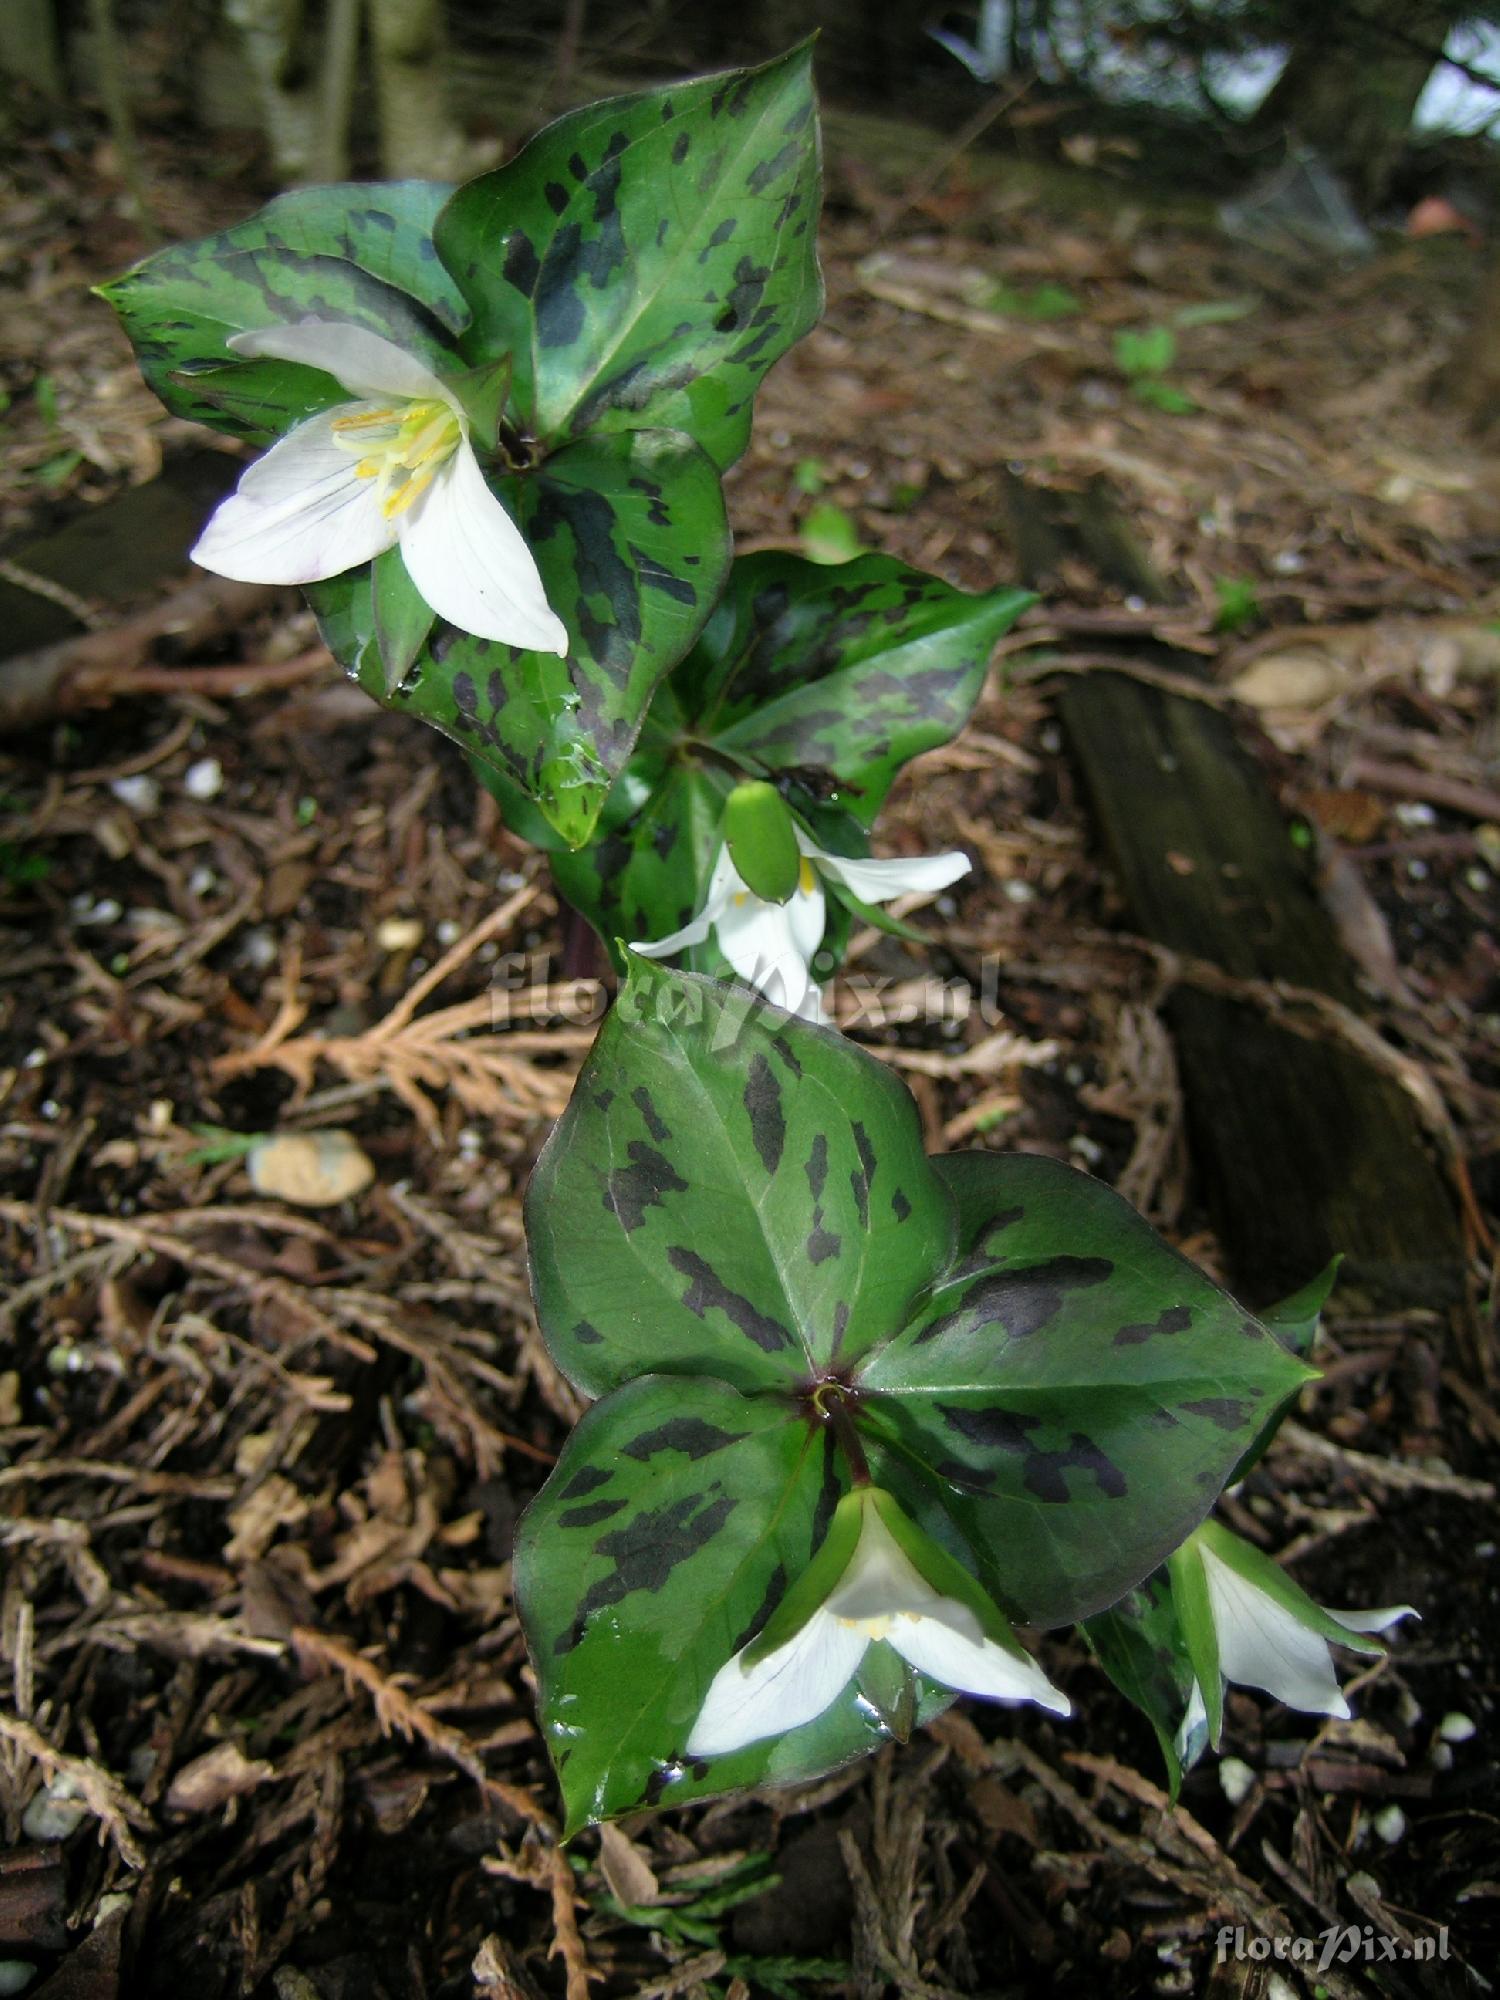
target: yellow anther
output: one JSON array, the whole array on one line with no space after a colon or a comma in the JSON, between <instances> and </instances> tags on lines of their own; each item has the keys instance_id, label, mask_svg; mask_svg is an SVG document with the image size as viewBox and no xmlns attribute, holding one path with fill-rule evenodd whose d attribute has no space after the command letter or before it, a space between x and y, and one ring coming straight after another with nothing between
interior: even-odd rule
<instances>
[{"instance_id":1,"label":"yellow anther","mask_svg":"<svg viewBox=\"0 0 1500 2000\"><path fill-rule=\"evenodd\" d=\"M333 418L331 427L337 442L349 451L360 454L354 469L357 477L377 481L380 503L387 518L396 518L407 512L419 499L464 438L461 419L447 403L429 398Z\"/></svg>"},{"instance_id":2,"label":"yellow anther","mask_svg":"<svg viewBox=\"0 0 1500 2000\"><path fill-rule=\"evenodd\" d=\"M816 886L816 876L812 864L807 858L803 857L800 864L799 875L799 889L802 894L811 894Z\"/></svg>"},{"instance_id":3,"label":"yellow anther","mask_svg":"<svg viewBox=\"0 0 1500 2000\"><path fill-rule=\"evenodd\" d=\"M402 412L395 408L381 408L332 419L332 427L335 431L360 430L401 421Z\"/></svg>"},{"instance_id":4,"label":"yellow anther","mask_svg":"<svg viewBox=\"0 0 1500 2000\"><path fill-rule=\"evenodd\" d=\"M395 518L407 511L433 481L439 468L434 464L422 470L412 473L383 501L383 510L387 518Z\"/></svg>"}]
</instances>

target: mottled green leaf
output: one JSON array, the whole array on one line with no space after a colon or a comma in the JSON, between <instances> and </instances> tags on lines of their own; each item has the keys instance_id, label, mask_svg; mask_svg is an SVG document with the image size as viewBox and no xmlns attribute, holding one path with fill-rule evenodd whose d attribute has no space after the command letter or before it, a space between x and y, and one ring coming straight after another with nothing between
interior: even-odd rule
<instances>
[{"instance_id":1,"label":"mottled green leaf","mask_svg":"<svg viewBox=\"0 0 1500 2000\"><path fill-rule=\"evenodd\" d=\"M442 373L451 373L453 341L468 317L464 299L436 256L431 229L451 190L437 183L405 182L301 189L279 196L246 221L211 237L159 251L98 290L119 313L148 383L173 412L263 443L310 415L348 398L348 392L322 371L286 362L235 358L226 345L231 334L311 316L355 322L404 346Z\"/></svg>"},{"instance_id":2,"label":"mottled green leaf","mask_svg":"<svg viewBox=\"0 0 1500 2000\"><path fill-rule=\"evenodd\" d=\"M541 572L549 602L569 632L574 647L566 660L485 640L439 623L401 686L388 696L367 569L344 574L308 589L330 647L374 697L437 726L535 802L564 840L574 845L588 838L609 785L625 763L654 685L687 648L717 596L728 559L727 529L718 472L690 440L676 433L642 432L578 440L532 474L491 480L521 526Z\"/></svg>"},{"instance_id":3,"label":"mottled green leaf","mask_svg":"<svg viewBox=\"0 0 1500 2000\"><path fill-rule=\"evenodd\" d=\"M1179 1747L1178 1732L1189 1703L1194 1678L1165 1570L1156 1570L1117 1604L1083 1622L1082 1630L1111 1681L1145 1716L1155 1733L1167 1771L1170 1794L1176 1800L1183 1776L1208 1746L1208 1731L1201 1725L1187 1745Z\"/></svg>"},{"instance_id":4,"label":"mottled green leaf","mask_svg":"<svg viewBox=\"0 0 1500 2000\"><path fill-rule=\"evenodd\" d=\"M818 146L808 47L764 66L605 101L559 118L506 165L458 190L435 224L438 249L469 300L473 318L465 343L475 359L510 353L518 422L546 448L581 432L663 427L689 431L721 467L737 458L747 441L754 390L773 361L817 320L823 298L816 258Z\"/></svg>"},{"instance_id":5,"label":"mottled green leaf","mask_svg":"<svg viewBox=\"0 0 1500 2000\"><path fill-rule=\"evenodd\" d=\"M966 1230L962 1253L904 1329L860 1364L861 1419L876 1440L871 1466L929 1532L977 1551L993 1591L1028 1621L1045 1626L1078 1620L1117 1601L1200 1523L1268 1413L1312 1373L1205 1275L1183 1260L1111 1189L1070 1168L1040 1157L970 1154L935 1162L958 1201Z\"/></svg>"},{"instance_id":6,"label":"mottled green leaf","mask_svg":"<svg viewBox=\"0 0 1500 2000\"><path fill-rule=\"evenodd\" d=\"M741 1388L795 1389L834 1365L846 1366L901 1327L918 1292L947 1261L954 1240L952 1199L924 1157L915 1105L895 1075L835 1032L795 1021L745 988L678 973L635 956L621 999L606 1022L529 1184L526 1216L539 1318L552 1355L581 1389L596 1395L646 1372L712 1375Z\"/></svg>"},{"instance_id":7,"label":"mottled green leaf","mask_svg":"<svg viewBox=\"0 0 1500 2000\"><path fill-rule=\"evenodd\" d=\"M823 1716L797 1730L719 1757L687 1759L684 1748L713 1675L759 1630L822 1538L840 1493L821 1434L795 1405L776 1397L745 1397L721 1382L699 1379L686 1397L681 1379L644 1377L615 1391L588 1411L521 1525L515 1551L515 1592L538 1680L542 1725L565 1798L567 1831L640 1805L673 1805L760 1783L792 1783L825 1773L889 1739L855 1679ZM949 1692L918 1680L916 1714L923 1720L949 1705ZM866 1657L874 1673L890 1666L879 1646Z\"/></svg>"},{"instance_id":8,"label":"mottled green leaf","mask_svg":"<svg viewBox=\"0 0 1500 2000\"><path fill-rule=\"evenodd\" d=\"M764 552L736 561L723 602L674 679L679 700L700 737L756 769L810 779L816 794L840 806L867 828L874 822L897 771L911 758L956 736L974 708L995 643L1036 598L1008 587L973 596L887 556L865 556L830 573L827 567L779 552Z\"/></svg>"}]
</instances>

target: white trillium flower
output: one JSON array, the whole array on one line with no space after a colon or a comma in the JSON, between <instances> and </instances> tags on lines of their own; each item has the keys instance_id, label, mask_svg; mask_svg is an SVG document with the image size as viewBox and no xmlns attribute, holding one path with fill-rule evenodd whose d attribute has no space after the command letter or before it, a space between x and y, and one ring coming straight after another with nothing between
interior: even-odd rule
<instances>
[{"instance_id":1,"label":"white trillium flower","mask_svg":"<svg viewBox=\"0 0 1500 2000\"><path fill-rule=\"evenodd\" d=\"M311 318L230 336L227 345L238 355L279 359L318 368L334 376L355 398L297 424L244 473L235 492L214 512L191 557L214 573L245 582L304 584L330 578L397 547L412 583L432 610L454 626L481 638L566 656L568 633L549 606L537 566L520 531L485 479L469 439L469 420L451 390L417 358L388 339L351 323Z\"/></svg>"},{"instance_id":2,"label":"white trillium flower","mask_svg":"<svg viewBox=\"0 0 1500 2000\"><path fill-rule=\"evenodd\" d=\"M718 1756L811 1722L841 1696L872 1643L886 1642L920 1673L952 1689L1003 1701L1033 1701L1063 1716L1072 1706L1027 1653L988 1637L972 1605L944 1594L922 1575L886 1526L876 1504L863 1504L857 1541L841 1575L821 1604L787 1641L758 1657L755 1642L732 1657L714 1678L685 1747L689 1756ZM873 1498L868 1489L847 1499L866 1503Z\"/></svg>"},{"instance_id":3,"label":"white trillium flower","mask_svg":"<svg viewBox=\"0 0 1500 2000\"><path fill-rule=\"evenodd\" d=\"M907 859L855 859L825 853L797 827L796 838L802 859L797 885L784 905L761 898L745 884L725 844L720 850L711 873L706 900L697 915L677 932L652 942L633 942L629 948L651 958L664 958L707 940L711 933L736 974L776 1004L814 1023L828 1020L821 989L808 970L822 941L826 915L825 876L843 885L861 902L880 905L908 892L934 893L962 877L972 866L966 854L956 851Z\"/></svg>"},{"instance_id":4,"label":"white trillium flower","mask_svg":"<svg viewBox=\"0 0 1500 2000\"><path fill-rule=\"evenodd\" d=\"M1348 1719L1352 1712L1336 1678L1329 1637L1305 1623L1292 1611L1205 1546L1202 1552L1209 1599L1218 1641L1221 1674L1225 1680L1259 1689L1297 1710ZM1412 1606L1393 1606L1368 1611L1324 1610L1323 1617L1346 1631L1349 1643L1360 1651L1367 1635L1383 1632L1404 1617L1417 1615Z\"/></svg>"},{"instance_id":5,"label":"white trillium flower","mask_svg":"<svg viewBox=\"0 0 1500 2000\"><path fill-rule=\"evenodd\" d=\"M1217 1740L1224 1681L1256 1688L1299 1711L1349 1720L1351 1710L1337 1679L1330 1645L1339 1643L1359 1652L1378 1655L1382 1649L1369 1635L1382 1633L1404 1617L1418 1615L1412 1606L1389 1606L1368 1611L1330 1610L1318 1605L1267 1556L1211 1520L1201 1527L1172 1561L1174 1594L1184 1588L1196 1593L1197 1581L1182 1567L1197 1565L1216 1658L1218 1687L1205 1697L1201 1641L1196 1648L1188 1626L1189 1650L1199 1671L1177 1739L1184 1746L1196 1727L1206 1725Z\"/></svg>"}]
</instances>

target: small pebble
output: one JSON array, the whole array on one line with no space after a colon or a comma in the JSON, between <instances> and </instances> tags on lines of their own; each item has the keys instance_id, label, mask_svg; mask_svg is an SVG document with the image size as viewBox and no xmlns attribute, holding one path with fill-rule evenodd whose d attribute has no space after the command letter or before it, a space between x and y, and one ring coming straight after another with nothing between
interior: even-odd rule
<instances>
[{"instance_id":1,"label":"small pebble","mask_svg":"<svg viewBox=\"0 0 1500 2000\"><path fill-rule=\"evenodd\" d=\"M156 779L146 774L139 774L110 781L110 792L133 812L148 816L156 812L160 804L160 785Z\"/></svg>"},{"instance_id":2,"label":"small pebble","mask_svg":"<svg viewBox=\"0 0 1500 2000\"><path fill-rule=\"evenodd\" d=\"M1475 894L1486 894L1492 886L1492 878L1486 869L1477 866L1473 866L1466 870L1464 878L1466 884Z\"/></svg>"},{"instance_id":3,"label":"small pebble","mask_svg":"<svg viewBox=\"0 0 1500 2000\"><path fill-rule=\"evenodd\" d=\"M1434 1744L1428 1754L1428 1760L1433 1769L1444 1772L1454 1769L1455 1760L1452 1748L1446 1743L1439 1741Z\"/></svg>"},{"instance_id":4,"label":"small pebble","mask_svg":"<svg viewBox=\"0 0 1500 2000\"><path fill-rule=\"evenodd\" d=\"M183 778L183 788L192 799L206 802L216 797L223 790L224 778L221 764L217 758L207 757L196 761L188 767Z\"/></svg>"},{"instance_id":5,"label":"small pebble","mask_svg":"<svg viewBox=\"0 0 1500 2000\"><path fill-rule=\"evenodd\" d=\"M187 887L190 894L197 899L205 898L218 887L218 878L213 869L205 865L200 865L192 871L188 879Z\"/></svg>"},{"instance_id":6,"label":"small pebble","mask_svg":"<svg viewBox=\"0 0 1500 2000\"><path fill-rule=\"evenodd\" d=\"M274 1135L258 1141L246 1155L246 1169L256 1192L307 1207L331 1207L364 1191L376 1177L374 1165L350 1133L332 1130L312 1133Z\"/></svg>"},{"instance_id":7,"label":"small pebble","mask_svg":"<svg viewBox=\"0 0 1500 2000\"><path fill-rule=\"evenodd\" d=\"M87 1815L87 1808L79 1799L76 1785L72 1779L60 1772L48 1786L34 1795L22 1815L22 1829L29 1839L41 1842L63 1841L74 1832Z\"/></svg>"},{"instance_id":8,"label":"small pebble","mask_svg":"<svg viewBox=\"0 0 1500 2000\"><path fill-rule=\"evenodd\" d=\"M0 1960L0 2000L6 2000L7 1996L19 1995L24 1992L36 1975L36 1968L28 1962L16 1959Z\"/></svg>"},{"instance_id":9,"label":"small pebble","mask_svg":"<svg viewBox=\"0 0 1500 2000\"><path fill-rule=\"evenodd\" d=\"M1221 1761L1219 1768L1219 1781L1226 1800L1233 1806L1239 1806L1248 1795L1256 1780L1256 1775L1253 1769L1238 1758L1230 1757Z\"/></svg>"},{"instance_id":10,"label":"small pebble","mask_svg":"<svg viewBox=\"0 0 1500 2000\"><path fill-rule=\"evenodd\" d=\"M1403 1838L1407 1824L1403 1810L1393 1802L1375 1815L1372 1822L1373 1828L1379 1839L1387 1845L1395 1845Z\"/></svg>"},{"instance_id":11,"label":"small pebble","mask_svg":"<svg viewBox=\"0 0 1500 2000\"><path fill-rule=\"evenodd\" d=\"M253 971L266 971L277 962L278 950L275 938L269 930L263 927L257 927L245 933L240 950L240 961Z\"/></svg>"},{"instance_id":12,"label":"small pebble","mask_svg":"<svg viewBox=\"0 0 1500 2000\"><path fill-rule=\"evenodd\" d=\"M1017 905L1025 905L1035 900L1036 892L1033 886L1023 878L1013 877L1005 879L1001 887L1006 899Z\"/></svg>"},{"instance_id":13,"label":"small pebble","mask_svg":"<svg viewBox=\"0 0 1500 2000\"><path fill-rule=\"evenodd\" d=\"M391 954L413 951L420 944L424 933L424 927L421 920L411 917L390 917L383 920L377 928L376 940L381 950Z\"/></svg>"},{"instance_id":14,"label":"small pebble","mask_svg":"<svg viewBox=\"0 0 1500 2000\"><path fill-rule=\"evenodd\" d=\"M457 942L462 933L462 928L458 922L450 918L441 920L436 926L435 933L438 944L446 948Z\"/></svg>"},{"instance_id":15,"label":"small pebble","mask_svg":"<svg viewBox=\"0 0 1500 2000\"><path fill-rule=\"evenodd\" d=\"M1424 802L1414 801L1401 801L1394 806L1394 816L1400 825L1408 829L1432 827L1436 822L1435 809Z\"/></svg>"},{"instance_id":16,"label":"small pebble","mask_svg":"<svg viewBox=\"0 0 1500 2000\"><path fill-rule=\"evenodd\" d=\"M1444 1742L1451 1744L1463 1743L1472 1740L1477 1733L1477 1726L1473 1719L1464 1713L1454 1711L1444 1715L1439 1725L1439 1733Z\"/></svg>"},{"instance_id":17,"label":"small pebble","mask_svg":"<svg viewBox=\"0 0 1500 2000\"><path fill-rule=\"evenodd\" d=\"M80 926L103 925L116 923L123 916L123 906L117 899L106 897L96 900L86 894L73 898L70 907L76 923Z\"/></svg>"},{"instance_id":18,"label":"small pebble","mask_svg":"<svg viewBox=\"0 0 1500 2000\"><path fill-rule=\"evenodd\" d=\"M1426 880L1430 872L1428 863L1420 857L1409 857L1406 863L1406 871L1408 878L1414 881Z\"/></svg>"},{"instance_id":19,"label":"small pebble","mask_svg":"<svg viewBox=\"0 0 1500 2000\"><path fill-rule=\"evenodd\" d=\"M1273 1971L1269 1974L1266 1992L1268 2000L1300 2000L1296 1991L1282 1975Z\"/></svg>"}]
</instances>

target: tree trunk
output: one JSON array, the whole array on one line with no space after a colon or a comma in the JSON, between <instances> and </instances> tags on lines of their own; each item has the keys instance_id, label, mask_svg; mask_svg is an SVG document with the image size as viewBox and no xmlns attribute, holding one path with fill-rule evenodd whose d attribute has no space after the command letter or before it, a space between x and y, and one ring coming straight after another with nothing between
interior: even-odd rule
<instances>
[{"instance_id":1,"label":"tree trunk","mask_svg":"<svg viewBox=\"0 0 1500 2000\"><path fill-rule=\"evenodd\" d=\"M326 25L320 86L321 116L310 163L311 178L319 182L337 182L346 178L349 170L349 133L359 61L363 0L330 0Z\"/></svg>"},{"instance_id":2,"label":"tree trunk","mask_svg":"<svg viewBox=\"0 0 1500 2000\"><path fill-rule=\"evenodd\" d=\"M1468 332L1447 365L1439 383L1444 396L1473 420L1476 430L1484 436L1500 430L1500 250L1491 255L1473 307Z\"/></svg>"},{"instance_id":3,"label":"tree trunk","mask_svg":"<svg viewBox=\"0 0 1500 2000\"><path fill-rule=\"evenodd\" d=\"M440 179L456 178L462 171L465 144L448 111L445 69L446 48L441 0L370 0L383 168L389 176Z\"/></svg>"},{"instance_id":4,"label":"tree trunk","mask_svg":"<svg viewBox=\"0 0 1500 2000\"><path fill-rule=\"evenodd\" d=\"M320 100L315 67L307 58L303 0L226 0L226 14L241 36L260 105L261 121L278 178L286 185L307 180L314 167L320 119Z\"/></svg>"},{"instance_id":5,"label":"tree trunk","mask_svg":"<svg viewBox=\"0 0 1500 2000\"><path fill-rule=\"evenodd\" d=\"M1344 179L1357 205L1367 212L1384 201L1409 132L1413 113L1451 24L1453 10L1437 0L1364 0L1360 8L1308 6L1286 66L1252 123L1258 132L1283 131L1305 144Z\"/></svg>"},{"instance_id":6,"label":"tree trunk","mask_svg":"<svg viewBox=\"0 0 1500 2000\"><path fill-rule=\"evenodd\" d=\"M51 103L60 101L66 95L66 82L62 63L54 0L5 0L0 7L0 72L25 82Z\"/></svg>"}]
</instances>

